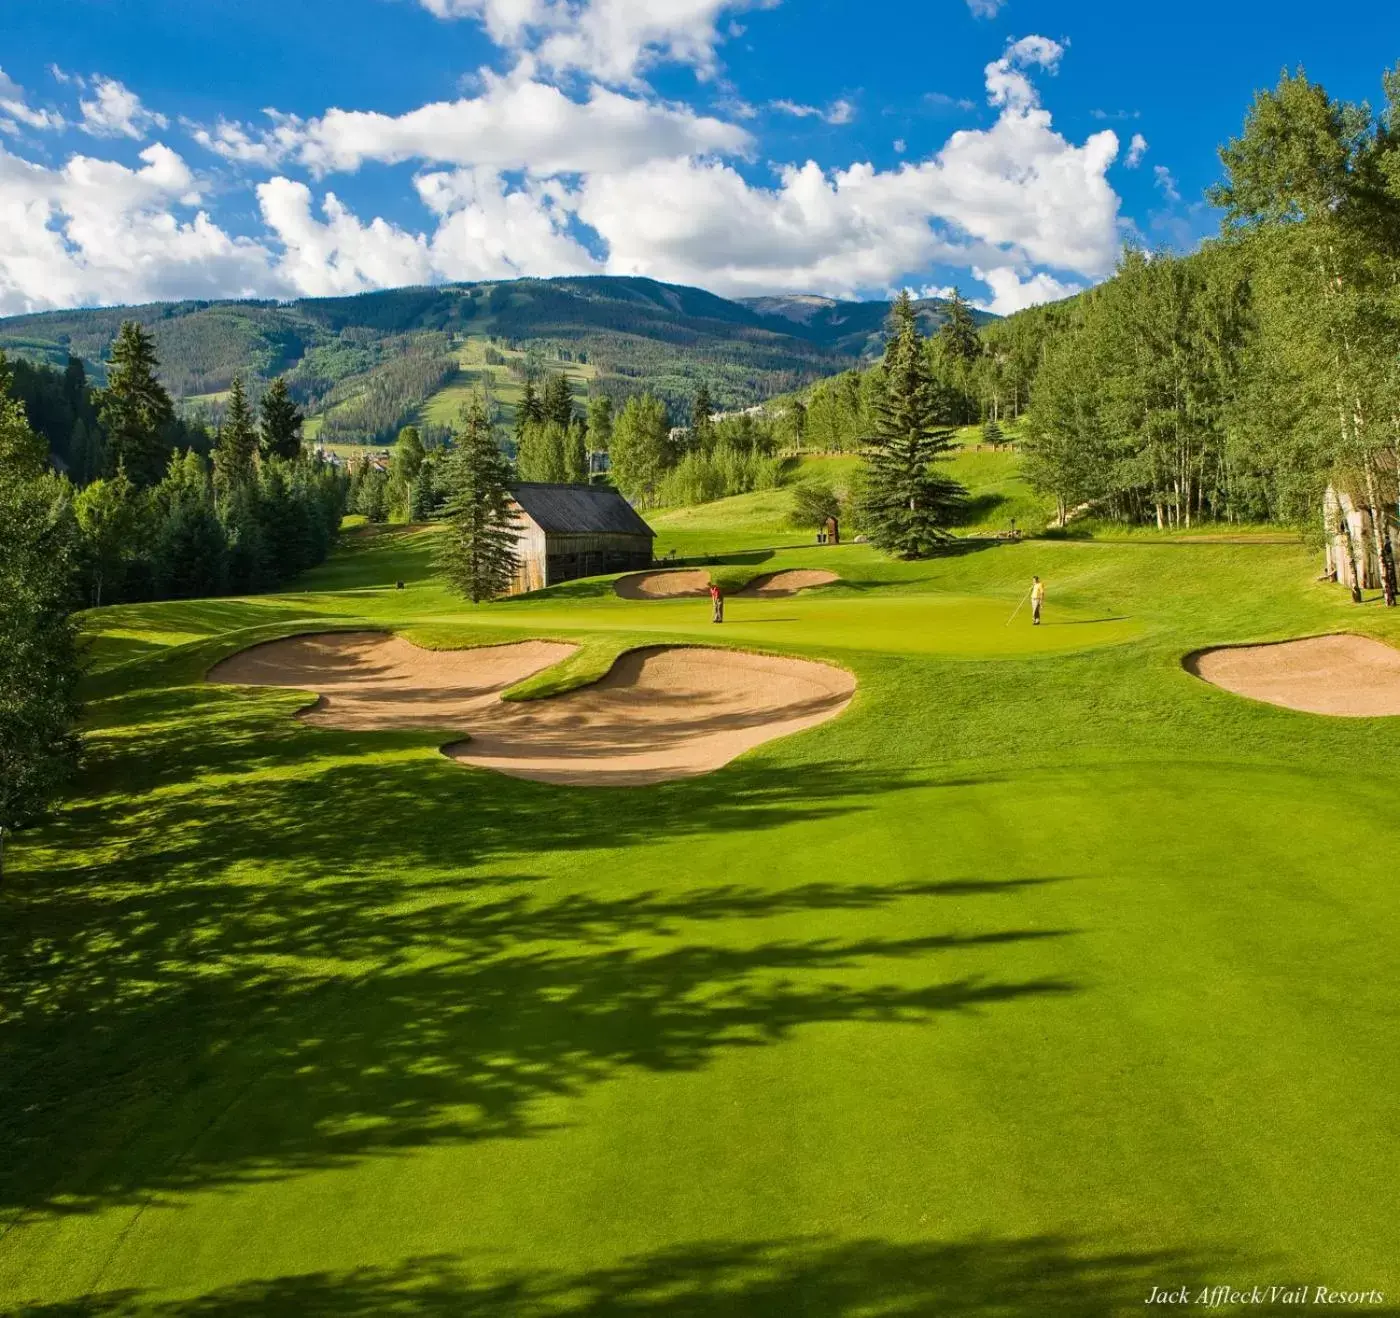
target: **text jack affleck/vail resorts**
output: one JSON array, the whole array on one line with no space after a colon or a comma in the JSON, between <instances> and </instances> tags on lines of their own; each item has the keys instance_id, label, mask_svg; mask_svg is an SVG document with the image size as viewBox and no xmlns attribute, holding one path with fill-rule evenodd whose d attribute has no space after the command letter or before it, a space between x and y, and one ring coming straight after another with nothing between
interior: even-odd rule
<instances>
[{"instance_id":1,"label":"text jack affleck/vail resorts","mask_svg":"<svg viewBox=\"0 0 1400 1318\"><path fill-rule=\"evenodd\" d=\"M1218 1285L1193 1289L1187 1286L1168 1288L1154 1286L1144 1304L1217 1308L1244 1305L1324 1305L1341 1306L1380 1305L1386 1302L1384 1293L1376 1290L1351 1291L1325 1286L1254 1286L1246 1288Z\"/></svg>"}]
</instances>

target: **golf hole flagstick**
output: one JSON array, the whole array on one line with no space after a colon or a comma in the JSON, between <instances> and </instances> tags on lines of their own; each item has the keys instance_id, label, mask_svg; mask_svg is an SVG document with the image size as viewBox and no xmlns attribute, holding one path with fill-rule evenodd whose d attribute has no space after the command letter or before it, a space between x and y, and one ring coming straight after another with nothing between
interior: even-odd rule
<instances>
[{"instance_id":1,"label":"golf hole flagstick","mask_svg":"<svg viewBox=\"0 0 1400 1318\"><path fill-rule=\"evenodd\" d=\"M1032 588L1020 601L1011 615L1003 626L1008 626L1013 621L1030 598L1034 588Z\"/></svg>"}]
</instances>

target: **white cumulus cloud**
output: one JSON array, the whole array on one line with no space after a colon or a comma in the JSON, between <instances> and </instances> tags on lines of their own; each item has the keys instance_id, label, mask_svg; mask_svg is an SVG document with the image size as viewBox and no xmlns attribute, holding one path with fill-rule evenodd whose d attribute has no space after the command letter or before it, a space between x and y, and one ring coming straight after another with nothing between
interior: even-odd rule
<instances>
[{"instance_id":1,"label":"white cumulus cloud","mask_svg":"<svg viewBox=\"0 0 1400 1318\"><path fill-rule=\"evenodd\" d=\"M273 122L273 128L258 133L239 123L220 118L212 128L188 124L194 140L206 149L232 163L265 168L275 167L300 148L304 140L304 124L296 117L268 109L265 113Z\"/></svg>"},{"instance_id":2,"label":"white cumulus cloud","mask_svg":"<svg viewBox=\"0 0 1400 1318\"><path fill-rule=\"evenodd\" d=\"M136 140L144 139L152 128L166 129L169 125L165 117L146 108L137 95L115 79L98 76L92 83L95 98L79 100L82 119L80 127L90 135L101 137L126 137Z\"/></svg>"},{"instance_id":3,"label":"white cumulus cloud","mask_svg":"<svg viewBox=\"0 0 1400 1318\"><path fill-rule=\"evenodd\" d=\"M143 150L138 169L77 154L58 170L24 160L0 149L0 283L0 314L14 314L48 308L192 297L246 296L273 288L267 250L255 241L231 238L200 209L197 182L181 156L158 143Z\"/></svg>"},{"instance_id":4,"label":"white cumulus cloud","mask_svg":"<svg viewBox=\"0 0 1400 1318\"><path fill-rule=\"evenodd\" d=\"M645 66L669 61L689 65L706 77L715 71L717 48L725 34L719 24L725 12L766 5L773 0L583 0L421 0L424 7L441 19L471 18L480 21L494 42L505 50L528 54L538 67L558 73L577 71L612 84L634 82Z\"/></svg>"},{"instance_id":5,"label":"white cumulus cloud","mask_svg":"<svg viewBox=\"0 0 1400 1318\"><path fill-rule=\"evenodd\" d=\"M32 107L28 102L24 89L16 83L0 67L0 132L17 133L23 128L38 130L60 130L66 125L62 116L52 111Z\"/></svg>"},{"instance_id":6,"label":"white cumulus cloud","mask_svg":"<svg viewBox=\"0 0 1400 1318\"><path fill-rule=\"evenodd\" d=\"M777 100L770 103L770 108L778 112L799 118L818 118L829 124L840 125L851 123L855 116L855 107L846 99L838 99L825 109L788 100Z\"/></svg>"},{"instance_id":7,"label":"white cumulus cloud","mask_svg":"<svg viewBox=\"0 0 1400 1318\"><path fill-rule=\"evenodd\" d=\"M755 186L726 162L691 158L653 161L634 169L586 176L579 185L578 214L607 247L609 271L693 283L730 293L788 290L846 294L890 285L935 261L1013 272L1045 267L1095 278L1111 271L1118 247L1118 198L1105 177L1120 145L1113 131L1098 132L1078 147L1056 132L1023 68L1030 63L1054 68L1062 49L1041 37L1019 41L986 69L989 101L1002 109L991 128L955 132L937 155L884 172L866 163L828 172L813 162L781 168L776 187ZM1018 282L1023 296L1060 295L1061 286L1051 274ZM1005 276L1000 289L988 282L1003 305L1013 294Z\"/></svg>"},{"instance_id":8,"label":"white cumulus cloud","mask_svg":"<svg viewBox=\"0 0 1400 1318\"><path fill-rule=\"evenodd\" d=\"M978 304L981 308L999 315L1007 315L1033 305L1062 299L1082 291L1084 287L1082 283L1062 281L1043 271L1029 274L1012 267L1001 267L988 270L973 268L974 276L992 289L992 298Z\"/></svg>"},{"instance_id":9,"label":"white cumulus cloud","mask_svg":"<svg viewBox=\"0 0 1400 1318\"><path fill-rule=\"evenodd\" d=\"M744 129L694 111L594 86L585 100L574 100L556 87L526 76L487 77L480 96L429 104L402 115L333 109L299 129L298 159L315 172L354 170L367 161L390 163L412 160L500 170L528 169L538 175L624 169L650 159L712 152L737 153L750 149L752 139Z\"/></svg>"},{"instance_id":10,"label":"white cumulus cloud","mask_svg":"<svg viewBox=\"0 0 1400 1318\"><path fill-rule=\"evenodd\" d=\"M1135 133L1132 138L1124 161L1126 168L1135 169L1140 165L1149 148L1146 138L1140 133Z\"/></svg>"}]
</instances>

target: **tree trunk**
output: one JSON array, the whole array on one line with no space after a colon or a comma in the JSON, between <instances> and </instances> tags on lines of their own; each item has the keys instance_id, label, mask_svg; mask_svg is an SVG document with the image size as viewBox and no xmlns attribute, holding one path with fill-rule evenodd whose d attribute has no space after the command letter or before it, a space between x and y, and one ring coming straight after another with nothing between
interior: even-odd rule
<instances>
[{"instance_id":1,"label":"tree trunk","mask_svg":"<svg viewBox=\"0 0 1400 1318\"><path fill-rule=\"evenodd\" d=\"M1364 456L1364 469L1367 491L1368 510L1371 518L1373 539L1375 540L1385 607L1396 607L1395 584L1391 567L1391 556L1387 554L1388 535L1386 511L1378 498L1374 467L1371 455L1368 451Z\"/></svg>"},{"instance_id":2,"label":"tree trunk","mask_svg":"<svg viewBox=\"0 0 1400 1318\"><path fill-rule=\"evenodd\" d=\"M1353 603L1358 604L1363 603L1362 584L1364 577L1364 568L1357 558L1355 538L1351 530L1350 520L1345 511L1343 510L1341 523L1352 573L1351 591Z\"/></svg>"}]
</instances>

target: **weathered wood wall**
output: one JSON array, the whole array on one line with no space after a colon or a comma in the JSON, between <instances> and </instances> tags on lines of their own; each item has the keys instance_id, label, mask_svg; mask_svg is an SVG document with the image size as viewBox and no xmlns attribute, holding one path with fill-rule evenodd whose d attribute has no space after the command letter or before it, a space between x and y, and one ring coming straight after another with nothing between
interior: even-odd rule
<instances>
[{"instance_id":1,"label":"weathered wood wall","mask_svg":"<svg viewBox=\"0 0 1400 1318\"><path fill-rule=\"evenodd\" d=\"M520 563L511 593L516 594L584 577L616 572L643 570L652 565L653 545L649 537L619 533L566 535L546 533L527 516L522 515L517 547Z\"/></svg>"}]
</instances>

